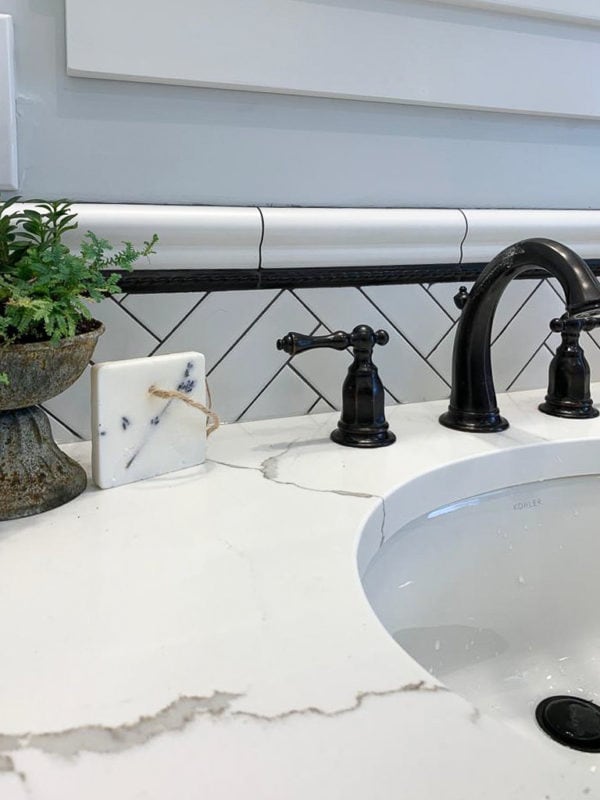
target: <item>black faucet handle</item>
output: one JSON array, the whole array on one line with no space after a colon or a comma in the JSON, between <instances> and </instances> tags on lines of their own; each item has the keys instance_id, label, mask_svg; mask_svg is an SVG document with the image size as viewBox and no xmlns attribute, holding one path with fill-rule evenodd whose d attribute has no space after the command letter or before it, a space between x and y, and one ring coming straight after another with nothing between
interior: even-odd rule
<instances>
[{"instance_id":1,"label":"black faucet handle","mask_svg":"<svg viewBox=\"0 0 600 800\"><path fill-rule=\"evenodd\" d=\"M600 316L574 317L565 314L559 318L552 319L550 323L550 328L552 332L569 334L573 335L577 335L583 331L590 331L600 326Z\"/></svg>"},{"instance_id":2,"label":"black faucet handle","mask_svg":"<svg viewBox=\"0 0 600 800\"><path fill-rule=\"evenodd\" d=\"M350 344L350 335L342 331L338 331L328 335L316 336L307 335L295 332L290 332L276 342L277 349L282 350L292 356L310 349L321 348L330 348L338 350L345 350Z\"/></svg>"},{"instance_id":3,"label":"black faucet handle","mask_svg":"<svg viewBox=\"0 0 600 800\"><path fill-rule=\"evenodd\" d=\"M376 331L368 325L358 325L349 333L339 331L323 336L313 336L290 332L276 342L277 348L293 356L311 349L320 348L329 348L340 350L352 347L354 356L344 383L342 393L342 413L337 427L331 434L332 440L339 444L352 447L371 448L389 445L396 440L385 419L384 406L384 388L372 359L372 352L375 344L384 345L389 342L389 333L381 329Z\"/></svg>"},{"instance_id":4,"label":"black faucet handle","mask_svg":"<svg viewBox=\"0 0 600 800\"><path fill-rule=\"evenodd\" d=\"M316 336L307 335L295 332L290 332L276 342L277 349L282 350L292 356L311 349L320 348L329 348L337 350L343 350L350 346L361 352L371 352L376 344L385 346L389 341L389 334L383 329L375 331L368 325L358 325L349 333L340 330L328 335Z\"/></svg>"}]
</instances>

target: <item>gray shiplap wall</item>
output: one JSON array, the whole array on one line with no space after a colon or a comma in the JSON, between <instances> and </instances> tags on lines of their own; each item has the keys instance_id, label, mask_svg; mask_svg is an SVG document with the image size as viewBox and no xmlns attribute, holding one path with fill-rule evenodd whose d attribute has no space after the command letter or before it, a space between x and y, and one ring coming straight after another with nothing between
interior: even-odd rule
<instances>
[{"instance_id":1,"label":"gray shiplap wall","mask_svg":"<svg viewBox=\"0 0 600 800\"><path fill-rule=\"evenodd\" d=\"M600 123L594 122L325 99L70 78L65 75L64 0L0 0L0 12L12 14L15 22L21 192L26 196L67 196L75 200L115 202L366 206L600 208Z\"/></svg>"}]
</instances>

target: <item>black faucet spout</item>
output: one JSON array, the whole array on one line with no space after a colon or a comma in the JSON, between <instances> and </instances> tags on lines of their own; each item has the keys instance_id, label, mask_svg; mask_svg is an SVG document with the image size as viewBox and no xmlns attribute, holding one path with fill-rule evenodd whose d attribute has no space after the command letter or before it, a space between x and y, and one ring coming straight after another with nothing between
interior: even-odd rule
<instances>
[{"instance_id":1,"label":"black faucet spout","mask_svg":"<svg viewBox=\"0 0 600 800\"><path fill-rule=\"evenodd\" d=\"M497 405L491 365L491 334L494 315L501 296L508 284L522 272L532 267L543 269L558 279L564 291L567 314L571 317L585 317L598 312L600 308L600 285L587 264L572 250L566 246L548 239L536 238L521 241L503 250L485 268L474 283L462 312L457 328L453 354L452 387L448 411L440 417L440 422L447 427L470 432L494 432L506 429L509 423L500 415Z\"/></svg>"}]
</instances>

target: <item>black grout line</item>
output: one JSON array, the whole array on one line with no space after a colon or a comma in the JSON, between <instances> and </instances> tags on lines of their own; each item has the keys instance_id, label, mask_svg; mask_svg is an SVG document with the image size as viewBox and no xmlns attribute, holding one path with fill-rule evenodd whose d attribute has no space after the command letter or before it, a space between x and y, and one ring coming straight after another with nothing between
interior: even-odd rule
<instances>
[{"instance_id":1,"label":"black grout line","mask_svg":"<svg viewBox=\"0 0 600 800\"><path fill-rule=\"evenodd\" d=\"M594 346L600 349L600 346L593 336L592 336L590 332L587 332L587 336L589 341L590 339Z\"/></svg>"},{"instance_id":2,"label":"black grout line","mask_svg":"<svg viewBox=\"0 0 600 800\"><path fill-rule=\"evenodd\" d=\"M464 252L464 244L467 238L469 231L469 226L468 219L466 215L462 209L457 209L462 215L464 219L465 223L465 232L462 240L459 246L459 266L463 264Z\"/></svg>"},{"instance_id":3,"label":"black grout line","mask_svg":"<svg viewBox=\"0 0 600 800\"><path fill-rule=\"evenodd\" d=\"M565 299L555 287L553 283L551 283L549 279L545 279L546 282L550 288L559 298L563 304L565 303Z\"/></svg>"},{"instance_id":4,"label":"black grout line","mask_svg":"<svg viewBox=\"0 0 600 800\"><path fill-rule=\"evenodd\" d=\"M314 403L310 406L306 413L306 414L310 414L320 401L322 398L323 400L322 396L318 396Z\"/></svg>"},{"instance_id":5,"label":"black grout line","mask_svg":"<svg viewBox=\"0 0 600 800\"><path fill-rule=\"evenodd\" d=\"M290 356L268 381L253 399L248 404L236 419L236 422L240 421L250 408L264 393L267 389L290 362L293 356ZM313 335L319 326L317 325L311 330L309 335Z\"/></svg>"},{"instance_id":6,"label":"black grout line","mask_svg":"<svg viewBox=\"0 0 600 800\"><path fill-rule=\"evenodd\" d=\"M231 352L263 316L284 293L286 289L281 289L276 295L263 309L256 317L237 338L233 343L226 351L216 362L207 373L207 378L216 368Z\"/></svg>"},{"instance_id":7,"label":"black grout line","mask_svg":"<svg viewBox=\"0 0 600 800\"><path fill-rule=\"evenodd\" d=\"M333 330L328 324L324 323L320 317L299 297L295 293L296 290L291 289L290 292L306 309L310 313L315 317L320 324L324 328L332 334ZM397 399L395 395L386 387L384 386L385 391L396 401L394 402L400 403L401 401ZM351 346L344 349L353 357L352 350ZM355 288L360 290L360 287L353 287Z\"/></svg>"},{"instance_id":8,"label":"black grout line","mask_svg":"<svg viewBox=\"0 0 600 800\"><path fill-rule=\"evenodd\" d=\"M321 320L319 316L310 308L304 300L295 293L298 290L294 289L290 289L289 292L319 323L323 327L330 332L333 332L331 328Z\"/></svg>"},{"instance_id":9,"label":"black grout line","mask_svg":"<svg viewBox=\"0 0 600 800\"><path fill-rule=\"evenodd\" d=\"M323 395L322 395L310 381L289 362L288 361L287 367L293 372L305 383L309 386L314 393L318 395L320 399L321 399L330 406L332 410L337 411L338 409Z\"/></svg>"},{"instance_id":10,"label":"black grout line","mask_svg":"<svg viewBox=\"0 0 600 800\"><path fill-rule=\"evenodd\" d=\"M264 240L265 232L265 223L264 216L260 207L257 207L261 222L261 234L258 249L258 270L262 269L262 252Z\"/></svg>"},{"instance_id":11,"label":"black grout line","mask_svg":"<svg viewBox=\"0 0 600 800\"><path fill-rule=\"evenodd\" d=\"M520 370L504 391L508 392L514 384L523 373L535 357L543 348L551 334L550 332L536 349L528 360Z\"/></svg>"},{"instance_id":12,"label":"black grout line","mask_svg":"<svg viewBox=\"0 0 600 800\"><path fill-rule=\"evenodd\" d=\"M159 348L167 342L170 338L196 310L200 304L204 302L210 293L206 292L180 320L173 328L158 344L148 355L150 356L154 355Z\"/></svg>"},{"instance_id":13,"label":"black grout line","mask_svg":"<svg viewBox=\"0 0 600 800\"><path fill-rule=\"evenodd\" d=\"M402 404L403 403L388 387L384 385L384 391L391 397L394 402L398 404ZM385 400L384 403L385 405Z\"/></svg>"},{"instance_id":14,"label":"black grout line","mask_svg":"<svg viewBox=\"0 0 600 800\"><path fill-rule=\"evenodd\" d=\"M429 353L427 354L426 358L427 362L429 359L442 343L452 332L456 327L458 323L458 320L455 320L451 326L441 338L435 345Z\"/></svg>"},{"instance_id":15,"label":"black grout line","mask_svg":"<svg viewBox=\"0 0 600 800\"><path fill-rule=\"evenodd\" d=\"M437 376L442 380L444 384L450 388L450 384L448 382L438 371L433 365L429 363L416 347L395 324L368 296L362 289L362 287L357 287L358 291L369 301L394 329L401 337L414 351Z\"/></svg>"},{"instance_id":16,"label":"black grout line","mask_svg":"<svg viewBox=\"0 0 600 800\"><path fill-rule=\"evenodd\" d=\"M149 334L160 344L160 338L146 325L140 320L126 307L121 304L114 298L110 298L115 304Z\"/></svg>"},{"instance_id":17,"label":"black grout line","mask_svg":"<svg viewBox=\"0 0 600 800\"><path fill-rule=\"evenodd\" d=\"M55 414L49 410L49 409L42 405L41 407L46 414L60 424L76 437L80 441L85 441L84 437L81 435L67 424Z\"/></svg>"},{"instance_id":18,"label":"black grout line","mask_svg":"<svg viewBox=\"0 0 600 800\"><path fill-rule=\"evenodd\" d=\"M452 316L442 304L431 292L425 285L421 284L421 285L424 290L428 295L440 308L452 322L456 321ZM436 285L434 284L429 284L429 286Z\"/></svg>"},{"instance_id":19,"label":"black grout line","mask_svg":"<svg viewBox=\"0 0 600 800\"><path fill-rule=\"evenodd\" d=\"M502 335L512 323L516 317L523 309L525 305L527 305L535 293L539 290L540 286L544 283L544 280L542 279L520 305L501 330L491 341L491 345L494 345Z\"/></svg>"}]
</instances>

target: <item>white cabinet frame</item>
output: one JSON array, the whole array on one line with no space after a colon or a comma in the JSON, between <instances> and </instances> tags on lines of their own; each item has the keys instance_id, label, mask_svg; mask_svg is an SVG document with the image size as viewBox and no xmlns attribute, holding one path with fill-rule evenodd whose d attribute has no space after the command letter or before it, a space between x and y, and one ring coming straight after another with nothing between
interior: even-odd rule
<instances>
[{"instance_id":1,"label":"white cabinet frame","mask_svg":"<svg viewBox=\"0 0 600 800\"><path fill-rule=\"evenodd\" d=\"M15 101L13 30L11 15L0 14L0 190L13 190L18 187L17 162L16 118Z\"/></svg>"}]
</instances>

